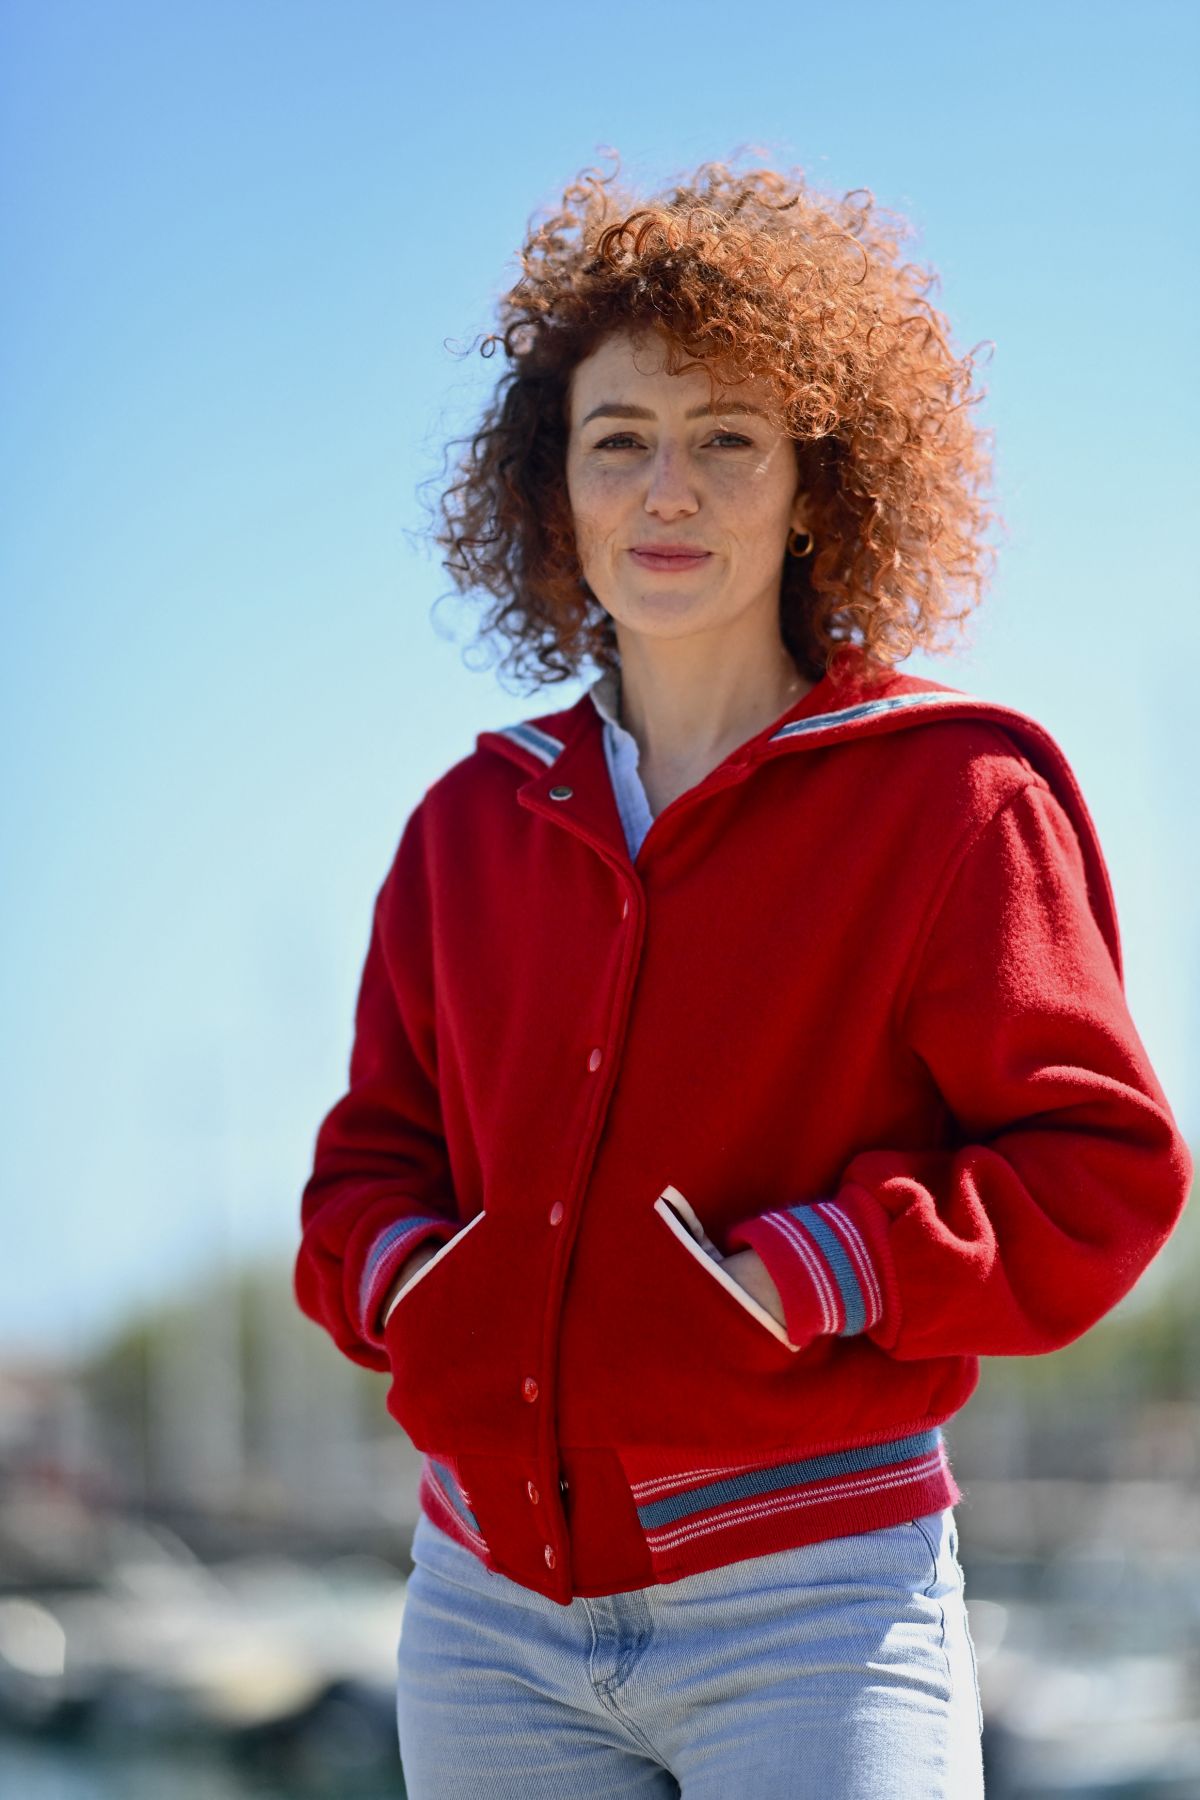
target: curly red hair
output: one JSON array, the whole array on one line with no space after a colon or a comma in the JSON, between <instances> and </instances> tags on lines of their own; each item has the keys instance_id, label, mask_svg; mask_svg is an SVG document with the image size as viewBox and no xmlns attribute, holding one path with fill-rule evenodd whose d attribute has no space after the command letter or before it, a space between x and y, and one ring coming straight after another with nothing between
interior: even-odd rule
<instances>
[{"instance_id":1,"label":"curly red hair","mask_svg":"<svg viewBox=\"0 0 1200 1800\"><path fill-rule=\"evenodd\" d=\"M890 668L917 647L940 654L952 647L941 635L979 604L992 557L984 532L996 516L983 497L991 469L988 439L970 414L984 392L971 390L974 355L954 356L946 320L925 298L938 276L898 257L910 226L859 188L838 199L814 193L801 172L732 171L723 163L704 163L686 183L642 203L591 169L565 190L561 210L531 228L519 256L524 273L500 301L499 329L481 339L485 357L501 345L510 361L440 507L443 523L434 535L459 593L482 590L494 598L480 631L508 642L504 668L545 683L574 677L587 660L607 669L619 661L612 621L582 578L566 484L569 381L573 368L613 331L661 332L670 373L703 366L713 387L761 376L776 396L775 423L793 438L816 553L782 559L780 634L800 667L814 680L836 666L841 646L859 645L868 671Z\"/></svg>"}]
</instances>

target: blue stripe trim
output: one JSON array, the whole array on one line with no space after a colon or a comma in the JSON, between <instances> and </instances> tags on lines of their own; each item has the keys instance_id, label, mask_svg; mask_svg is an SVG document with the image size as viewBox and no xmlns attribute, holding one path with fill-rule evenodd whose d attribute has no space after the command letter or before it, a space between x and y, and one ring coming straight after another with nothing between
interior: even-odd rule
<instances>
[{"instance_id":1,"label":"blue stripe trim","mask_svg":"<svg viewBox=\"0 0 1200 1800\"><path fill-rule=\"evenodd\" d=\"M499 735L504 735L532 752L548 765L553 763L565 748L563 742L541 729L527 722L499 728Z\"/></svg>"},{"instance_id":2,"label":"blue stripe trim","mask_svg":"<svg viewBox=\"0 0 1200 1800\"><path fill-rule=\"evenodd\" d=\"M774 742L794 736L834 729L847 723L900 709L909 709L931 706L974 704L986 706L991 703L978 701L975 697L957 693L920 692L904 694L862 703L833 712L791 722L772 735L768 742Z\"/></svg>"},{"instance_id":3,"label":"blue stripe trim","mask_svg":"<svg viewBox=\"0 0 1200 1800\"><path fill-rule=\"evenodd\" d=\"M639 1506L637 1510L642 1527L649 1530L676 1522L695 1513L788 1488L835 1479L874 1468L918 1460L936 1449L943 1437L939 1426L925 1432L898 1439L778 1464L716 1480Z\"/></svg>"},{"instance_id":4,"label":"blue stripe trim","mask_svg":"<svg viewBox=\"0 0 1200 1800\"><path fill-rule=\"evenodd\" d=\"M360 1314L365 1322L372 1290L382 1269L396 1247L421 1230L433 1225L444 1226L451 1222L440 1216L417 1215L387 1227L375 1241L367 1257L360 1280L359 1295Z\"/></svg>"},{"instance_id":5,"label":"blue stripe trim","mask_svg":"<svg viewBox=\"0 0 1200 1800\"><path fill-rule=\"evenodd\" d=\"M866 1323L866 1309L857 1274L847 1251L828 1222L808 1204L786 1209L796 1223L812 1237L837 1283L845 1313L845 1323L839 1335L853 1335L863 1331Z\"/></svg>"},{"instance_id":6,"label":"blue stripe trim","mask_svg":"<svg viewBox=\"0 0 1200 1800\"><path fill-rule=\"evenodd\" d=\"M369 1280L393 1246L410 1233L414 1228L435 1225L445 1225L452 1222L440 1216L426 1215L414 1215L387 1228L374 1243L364 1266L363 1286L369 1285Z\"/></svg>"},{"instance_id":7,"label":"blue stripe trim","mask_svg":"<svg viewBox=\"0 0 1200 1800\"><path fill-rule=\"evenodd\" d=\"M481 1536L477 1520L473 1512L463 1499L459 1486L448 1467L430 1455L428 1461L436 1476L445 1497L457 1515L476 1533Z\"/></svg>"}]
</instances>

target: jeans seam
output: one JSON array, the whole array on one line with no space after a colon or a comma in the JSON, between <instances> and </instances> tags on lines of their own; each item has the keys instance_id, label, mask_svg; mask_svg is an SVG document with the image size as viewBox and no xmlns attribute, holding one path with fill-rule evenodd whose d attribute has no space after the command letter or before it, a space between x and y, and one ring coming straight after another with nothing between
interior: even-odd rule
<instances>
[{"instance_id":1,"label":"jeans seam","mask_svg":"<svg viewBox=\"0 0 1200 1800\"><path fill-rule=\"evenodd\" d=\"M965 1596L965 1573L957 1553L957 1543L953 1541L951 1546L955 1565L962 1609L964 1632L968 1647L973 1679L978 1729L981 1736L985 1728L981 1687L979 1679L978 1658L970 1628L969 1611Z\"/></svg>"},{"instance_id":2,"label":"jeans seam","mask_svg":"<svg viewBox=\"0 0 1200 1800\"><path fill-rule=\"evenodd\" d=\"M634 1664L640 1657L653 1635L653 1629L651 1625L641 1632L622 1658L619 1666L612 1675L600 1681L592 1680L591 1684L599 1701L618 1721L646 1754L663 1768L668 1768L658 1748L621 1704L616 1690L623 1685ZM588 1613L593 1639L589 1660L599 1645L594 1621Z\"/></svg>"},{"instance_id":3,"label":"jeans seam","mask_svg":"<svg viewBox=\"0 0 1200 1800\"><path fill-rule=\"evenodd\" d=\"M925 1597L930 1597L932 1589L937 1581L937 1548L929 1533L918 1517L911 1521L921 1535L931 1559L931 1577L924 1590ZM944 1603L938 1601L940 1620L940 1647L946 1668L946 1673L952 1704L954 1700L954 1675L946 1640L946 1615Z\"/></svg>"}]
</instances>

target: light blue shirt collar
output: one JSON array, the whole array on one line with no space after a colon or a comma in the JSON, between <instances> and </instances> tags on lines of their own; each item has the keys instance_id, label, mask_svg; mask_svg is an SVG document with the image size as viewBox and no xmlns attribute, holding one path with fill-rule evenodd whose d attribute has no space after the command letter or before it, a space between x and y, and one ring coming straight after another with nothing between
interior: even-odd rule
<instances>
[{"instance_id":1,"label":"light blue shirt collar","mask_svg":"<svg viewBox=\"0 0 1200 1800\"><path fill-rule=\"evenodd\" d=\"M620 722L618 715L620 695L619 673L611 670L604 672L587 691L603 722L605 757L631 860L635 858L654 819L638 769L639 747L635 738Z\"/></svg>"}]
</instances>

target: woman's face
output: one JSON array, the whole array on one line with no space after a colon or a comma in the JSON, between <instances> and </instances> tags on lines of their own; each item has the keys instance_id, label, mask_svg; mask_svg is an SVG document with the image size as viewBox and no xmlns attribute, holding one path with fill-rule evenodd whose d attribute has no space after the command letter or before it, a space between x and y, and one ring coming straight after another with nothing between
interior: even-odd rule
<instances>
[{"instance_id":1,"label":"woman's face","mask_svg":"<svg viewBox=\"0 0 1200 1800\"><path fill-rule=\"evenodd\" d=\"M717 413L709 413L709 380L701 367L675 376L664 372L665 344L655 331L637 338L623 332L610 336L574 369L570 387L567 483L581 567L591 590L620 627L661 638L717 629L760 613L763 629L777 636L781 576L789 528L805 529L793 440L749 408L766 406L770 393L759 380L717 390ZM699 562L660 564L638 558L637 548L651 545L686 546L706 553Z\"/></svg>"}]
</instances>

